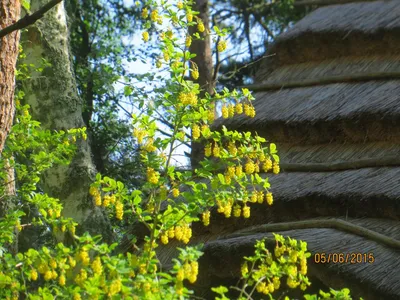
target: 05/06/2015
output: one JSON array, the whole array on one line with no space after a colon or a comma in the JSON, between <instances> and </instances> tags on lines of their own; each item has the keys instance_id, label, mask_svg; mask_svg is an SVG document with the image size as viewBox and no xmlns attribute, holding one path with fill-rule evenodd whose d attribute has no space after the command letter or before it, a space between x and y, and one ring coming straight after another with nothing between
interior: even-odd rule
<instances>
[{"instance_id":1,"label":"05/06/2015","mask_svg":"<svg viewBox=\"0 0 400 300\"><path fill-rule=\"evenodd\" d=\"M348 263L352 264L361 263L369 263L371 264L375 262L375 258L373 253L363 253L359 252L347 253L334 252L330 253L320 252L322 253L317 253L313 255L313 257L314 263L318 264L323 263L321 264L328 263Z\"/></svg>"}]
</instances>

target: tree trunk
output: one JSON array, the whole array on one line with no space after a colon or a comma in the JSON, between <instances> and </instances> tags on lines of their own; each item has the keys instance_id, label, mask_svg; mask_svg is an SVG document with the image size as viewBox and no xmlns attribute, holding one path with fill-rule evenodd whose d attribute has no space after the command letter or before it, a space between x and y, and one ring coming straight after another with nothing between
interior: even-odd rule
<instances>
[{"instance_id":1,"label":"tree trunk","mask_svg":"<svg viewBox=\"0 0 400 300\"><path fill-rule=\"evenodd\" d=\"M26 95L24 101L31 106L31 113L33 118L41 122L43 128L54 130L63 130L85 126L82 117L82 102L78 94L72 67L72 58L69 47L67 20L64 4L60 3L35 24L29 27L27 32L23 34L21 39L23 43L26 56L24 63L33 64L38 68L44 59L50 63L51 67L46 67L42 73L32 71L31 78L23 81L23 89ZM77 141L77 152L70 166L55 166L43 175L43 188L46 193L61 200L64 206L63 215L72 218L82 226L77 232L88 231L92 234L102 234L104 239L109 242L112 237L109 223L102 210L94 205L93 201L88 193L89 187L94 178L96 171L93 164L88 141ZM32 0L31 5L33 11L44 5L48 1L42 0Z\"/></svg>"},{"instance_id":2,"label":"tree trunk","mask_svg":"<svg viewBox=\"0 0 400 300\"><path fill-rule=\"evenodd\" d=\"M2 152L6 138L12 124L14 113L14 103L13 103L15 84L15 67L18 54L19 36L19 31L16 31L1 38L0 43L0 153ZM18 0L0 0L0 29L4 28L12 24L18 20L20 16L20 4Z\"/></svg>"},{"instance_id":3,"label":"tree trunk","mask_svg":"<svg viewBox=\"0 0 400 300\"><path fill-rule=\"evenodd\" d=\"M211 95L212 95L214 90L215 85L213 77L213 66L211 44L209 32L210 32L210 25L208 5L208 0L195 0L193 6L193 10L198 11L200 14L196 16L201 19L204 24L205 30L200 35L203 39L193 41L190 47L190 52L196 54L196 57L191 60L197 65L199 73L199 77L197 81L204 91L202 95L203 98L205 91ZM203 145L199 143L192 141L191 158L191 165L193 169L199 166L199 161L201 160L203 149ZM196 32L198 32L197 27L189 27L189 32L192 36Z\"/></svg>"}]
</instances>

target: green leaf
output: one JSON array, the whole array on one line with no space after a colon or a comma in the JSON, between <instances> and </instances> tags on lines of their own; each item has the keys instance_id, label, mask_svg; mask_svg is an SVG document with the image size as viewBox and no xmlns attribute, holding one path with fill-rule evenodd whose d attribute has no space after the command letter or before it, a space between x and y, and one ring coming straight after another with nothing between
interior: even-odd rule
<instances>
[{"instance_id":1,"label":"green leaf","mask_svg":"<svg viewBox=\"0 0 400 300\"><path fill-rule=\"evenodd\" d=\"M273 143L271 143L270 146L270 153L273 154L277 153L276 145Z\"/></svg>"}]
</instances>

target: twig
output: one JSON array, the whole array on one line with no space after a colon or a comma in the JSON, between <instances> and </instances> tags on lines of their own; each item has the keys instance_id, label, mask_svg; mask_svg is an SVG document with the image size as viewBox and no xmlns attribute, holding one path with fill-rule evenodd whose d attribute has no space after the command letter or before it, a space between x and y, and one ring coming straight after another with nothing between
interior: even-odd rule
<instances>
[{"instance_id":1,"label":"twig","mask_svg":"<svg viewBox=\"0 0 400 300\"><path fill-rule=\"evenodd\" d=\"M38 20L44 16L44 14L56 5L61 2L63 1L61 0L52 0L41 8L31 15L27 15L19 20L15 23L1 30L0 31L0 38L4 37L6 35L11 33L11 32L25 28L28 26L33 24Z\"/></svg>"}]
</instances>

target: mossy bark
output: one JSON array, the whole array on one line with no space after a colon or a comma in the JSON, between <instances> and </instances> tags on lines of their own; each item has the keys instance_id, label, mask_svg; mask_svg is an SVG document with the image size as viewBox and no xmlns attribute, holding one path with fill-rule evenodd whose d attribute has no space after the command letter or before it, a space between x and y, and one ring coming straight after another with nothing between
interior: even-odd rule
<instances>
[{"instance_id":1,"label":"mossy bark","mask_svg":"<svg viewBox=\"0 0 400 300\"><path fill-rule=\"evenodd\" d=\"M64 4L62 3L51 10L40 20L23 33L21 39L26 56L23 63L32 64L36 67L42 66L44 59L52 65L44 68L43 72L31 71L30 78L22 83L22 87L26 95L24 101L31 106L31 113L33 118L41 122L43 128L54 130L62 130L85 127L82 117L82 102L78 94L76 83L72 67L72 59L69 46L67 20ZM59 166L53 167L43 175L42 189L51 196L60 199L64 205L63 216L72 218L81 225L79 231L88 231L92 234L102 234L105 240L111 241L111 227L102 210L94 205L92 200L88 193L89 187L94 178L96 172L92 159L88 141L80 140L77 144L77 153L69 166ZM44 5L48 1L42 0L32 0L31 5L32 12Z\"/></svg>"}]
</instances>

